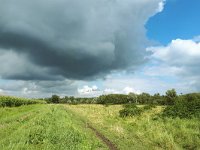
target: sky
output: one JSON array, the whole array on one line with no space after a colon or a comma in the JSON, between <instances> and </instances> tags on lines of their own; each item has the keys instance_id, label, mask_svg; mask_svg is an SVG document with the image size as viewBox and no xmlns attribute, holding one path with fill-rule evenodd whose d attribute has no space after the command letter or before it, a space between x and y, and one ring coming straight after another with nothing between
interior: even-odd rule
<instances>
[{"instance_id":1,"label":"sky","mask_svg":"<svg viewBox=\"0 0 200 150\"><path fill-rule=\"evenodd\" d=\"M147 92L151 94L158 93L164 94L166 90L174 88L180 93L200 92L200 28L200 0L195 0L191 1L185 0L86 0L32 0L28 1L24 0L20 0L16 2L13 0L0 0L0 95L11 95L27 97L48 97L54 94L62 96L67 95L81 97L91 97L103 94L118 93L127 94L131 92L138 93Z\"/></svg>"}]
</instances>

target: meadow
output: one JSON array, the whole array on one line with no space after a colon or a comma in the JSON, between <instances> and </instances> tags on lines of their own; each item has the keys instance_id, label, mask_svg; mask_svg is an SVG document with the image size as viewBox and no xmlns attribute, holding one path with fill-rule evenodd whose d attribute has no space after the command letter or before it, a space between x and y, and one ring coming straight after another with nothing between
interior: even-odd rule
<instances>
[{"instance_id":1,"label":"meadow","mask_svg":"<svg viewBox=\"0 0 200 150\"><path fill-rule=\"evenodd\" d=\"M178 103L169 107L168 111L164 112L168 106L156 106L150 107L151 105L129 105L114 104L110 105L94 104L78 104L74 105L70 104L47 104L45 101L15 98L13 96L9 101L9 97L0 97L1 104L5 104L0 106L0 150L24 150L28 149L33 150L100 150L108 149L113 150L130 150L134 149L139 150L160 150L164 149L169 150L196 150L200 149L200 121L197 113L196 117L186 118L182 115L180 116L180 111L175 111L180 117L161 117L162 112L171 115L175 108L183 108L184 112L187 109ZM119 112L124 112L126 106L134 115L121 116ZM193 101L196 103L188 103L193 109L195 105L196 113L199 112L199 101Z\"/></svg>"},{"instance_id":2,"label":"meadow","mask_svg":"<svg viewBox=\"0 0 200 150\"><path fill-rule=\"evenodd\" d=\"M0 108L0 150L20 150L24 149L33 150L75 150L102 149L107 149L105 145L99 140L91 130L86 127L85 123L71 113L67 111L67 109L62 106L54 105L41 105L29 105L25 106L8 108L9 107Z\"/></svg>"},{"instance_id":3,"label":"meadow","mask_svg":"<svg viewBox=\"0 0 200 150\"><path fill-rule=\"evenodd\" d=\"M157 116L165 107L159 106L145 112L139 116L123 118L119 117L119 112L122 108L122 105L113 105L109 106L97 105L66 105L65 107L80 116L84 118L103 134L111 140L119 149L126 150L134 149L143 150L157 150L161 149L174 150L180 150L184 149L191 150L200 149L200 123L199 119L184 119L174 118L176 119L168 118L162 119ZM142 105L138 107L143 107Z\"/></svg>"}]
</instances>

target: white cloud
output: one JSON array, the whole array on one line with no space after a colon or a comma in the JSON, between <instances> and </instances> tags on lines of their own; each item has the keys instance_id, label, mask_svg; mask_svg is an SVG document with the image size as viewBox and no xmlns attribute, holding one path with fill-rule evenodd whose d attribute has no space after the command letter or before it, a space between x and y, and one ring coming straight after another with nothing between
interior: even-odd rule
<instances>
[{"instance_id":1,"label":"white cloud","mask_svg":"<svg viewBox=\"0 0 200 150\"><path fill-rule=\"evenodd\" d=\"M139 94L142 93L138 90L136 90L131 87L125 87L123 90L123 91L125 94L134 93Z\"/></svg>"},{"instance_id":2,"label":"white cloud","mask_svg":"<svg viewBox=\"0 0 200 150\"><path fill-rule=\"evenodd\" d=\"M115 88L111 88L105 87L101 90L95 85L90 87L91 86L86 85L84 86L82 87L84 88L78 88L78 90L79 96L83 96L88 97L86 96L90 97L97 96L104 94L104 95L111 94L130 94L128 93L132 92L137 94L142 93L138 90L133 89L135 88L130 87L120 88L116 86Z\"/></svg>"},{"instance_id":3,"label":"white cloud","mask_svg":"<svg viewBox=\"0 0 200 150\"><path fill-rule=\"evenodd\" d=\"M134 93L139 94L142 93L138 90L133 89L135 88L130 87L126 87L122 89L120 89L116 87L115 89L107 88L103 90L103 94L125 94Z\"/></svg>"},{"instance_id":4,"label":"white cloud","mask_svg":"<svg viewBox=\"0 0 200 150\"><path fill-rule=\"evenodd\" d=\"M96 85L91 86L91 87L87 85L83 86L83 88L78 88L78 90L77 90L79 95L82 96L90 96L88 97L93 96L97 96L101 94L101 90L100 92L98 88Z\"/></svg>"},{"instance_id":5,"label":"white cloud","mask_svg":"<svg viewBox=\"0 0 200 150\"><path fill-rule=\"evenodd\" d=\"M186 40L176 39L178 40L173 40L169 45L160 47L151 47L146 50L150 51L154 52L153 53L152 57L163 62L168 65L173 67L177 67L182 68L180 67L186 68L190 70L199 70L200 62L200 42L196 42L192 40Z\"/></svg>"},{"instance_id":6,"label":"white cloud","mask_svg":"<svg viewBox=\"0 0 200 150\"><path fill-rule=\"evenodd\" d=\"M144 70L144 74L148 76L156 77L163 76L170 76L172 77L176 75L176 74L180 74L182 72L182 68L177 67L175 66L171 66L164 64L158 64L160 65L156 65L145 67Z\"/></svg>"},{"instance_id":7,"label":"white cloud","mask_svg":"<svg viewBox=\"0 0 200 150\"><path fill-rule=\"evenodd\" d=\"M179 81L182 82L188 85L188 90L193 89L195 88L197 91L200 90L200 43L196 38L194 39L186 40L178 39L174 40L166 46L149 47L147 50L153 52L152 56L152 60L153 59L157 61L157 65L148 68L147 72L145 73L151 75L166 76L172 76L181 80Z\"/></svg>"},{"instance_id":8,"label":"white cloud","mask_svg":"<svg viewBox=\"0 0 200 150\"><path fill-rule=\"evenodd\" d=\"M108 94L119 94L119 91L118 91L114 89L112 89L107 88L103 91L103 95L104 93L105 95Z\"/></svg>"},{"instance_id":9,"label":"white cloud","mask_svg":"<svg viewBox=\"0 0 200 150\"><path fill-rule=\"evenodd\" d=\"M125 88L128 87L133 88L134 93L137 93L146 92L151 94L158 93L164 94L167 90L174 88L176 89L178 93L183 93L192 92L196 91L194 87L194 83L192 79L188 81L177 76L176 74L179 70L173 69L169 71L170 67L170 66L164 70L166 68L162 68L159 64L155 64L158 66L152 66L148 64L147 66L142 69L139 70L133 74L127 74L129 73L118 75L120 74L114 75L116 74L109 75L109 77L105 79L103 83L103 87L107 88L110 91L114 93L118 92L122 93ZM170 72L174 72L171 76Z\"/></svg>"},{"instance_id":10,"label":"white cloud","mask_svg":"<svg viewBox=\"0 0 200 150\"><path fill-rule=\"evenodd\" d=\"M164 46L160 47L153 47L146 49L154 52L153 57L169 63L171 64L178 65L188 65L193 64L200 63L200 43L192 40L187 40L175 39L177 40L172 40L172 42L168 45L165 48Z\"/></svg>"},{"instance_id":11,"label":"white cloud","mask_svg":"<svg viewBox=\"0 0 200 150\"><path fill-rule=\"evenodd\" d=\"M165 2L166 0L159 2L157 10L157 12L162 12L164 8Z\"/></svg>"}]
</instances>

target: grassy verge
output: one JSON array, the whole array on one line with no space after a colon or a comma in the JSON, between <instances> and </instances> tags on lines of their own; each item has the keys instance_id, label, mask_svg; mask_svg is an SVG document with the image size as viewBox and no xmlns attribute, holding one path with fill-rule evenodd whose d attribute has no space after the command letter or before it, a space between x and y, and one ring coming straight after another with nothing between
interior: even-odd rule
<instances>
[{"instance_id":1,"label":"grassy verge","mask_svg":"<svg viewBox=\"0 0 200 150\"><path fill-rule=\"evenodd\" d=\"M63 106L57 105L32 105L30 106L26 106L14 108L0 108L0 123L1 121L0 130L0 149L7 150L13 149L19 150L23 149L36 150L34 149L41 150L60 150L64 149L75 150L79 149L83 150L96 149L106 149L106 146L102 144L90 130L86 128L84 122L76 119L74 115L67 111Z\"/></svg>"},{"instance_id":2,"label":"grassy verge","mask_svg":"<svg viewBox=\"0 0 200 150\"><path fill-rule=\"evenodd\" d=\"M155 117L156 114L162 111L163 107L157 107L147 111L140 116L136 117L120 118L119 115L119 111L123 107L119 105L110 106L106 107L101 105L66 105L66 107L75 113L89 121L96 128L118 146L119 149L127 150L134 149L153 149L151 150L160 149L200 149L200 121L197 119L190 119L192 120L184 119L160 119Z\"/></svg>"}]
</instances>

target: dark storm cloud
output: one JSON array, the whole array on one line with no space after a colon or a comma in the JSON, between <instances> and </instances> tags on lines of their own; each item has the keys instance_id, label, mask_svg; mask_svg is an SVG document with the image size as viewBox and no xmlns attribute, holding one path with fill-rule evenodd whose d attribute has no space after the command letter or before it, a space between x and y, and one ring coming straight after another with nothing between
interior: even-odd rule
<instances>
[{"instance_id":1,"label":"dark storm cloud","mask_svg":"<svg viewBox=\"0 0 200 150\"><path fill-rule=\"evenodd\" d=\"M4 62L4 68L0 72L0 76L4 78L28 80L61 80L65 78L74 79L86 79L103 75L113 70L124 69L137 66L144 62L145 51L144 47L146 42L144 25L148 18L157 11L158 3L162 0L154 0L150 1L142 0L124 0L122 1L116 0L44 0L0 0L0 53L11 51L13 56L9 56L10 53L3 55L8 57L8 62ZM19 58L21 62L16 64L12 70L5 69L5 65L8 69L10 64L15 64ZM15 59L11 58L15 55Z\"/></svg>"},{"instance_id":2,"label":"dark storm cloud","mask_svg":"<svg viewBox=\"0 0 200 150\"><path fill-rule=\"evenodd\" d=\"M1 93L18 96L33 97L48 97L52 95L53 94L57 94L61 96L70 95L76 95L77 85L78 84L74 81L67 80L57 81L31 81L13 80L7 80L7 82L5 83L1 83L0 86L0 95Z\"/></svg>"}]
</instances>

